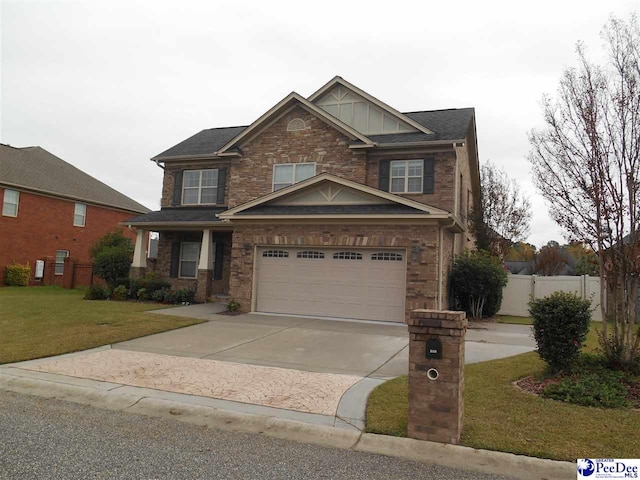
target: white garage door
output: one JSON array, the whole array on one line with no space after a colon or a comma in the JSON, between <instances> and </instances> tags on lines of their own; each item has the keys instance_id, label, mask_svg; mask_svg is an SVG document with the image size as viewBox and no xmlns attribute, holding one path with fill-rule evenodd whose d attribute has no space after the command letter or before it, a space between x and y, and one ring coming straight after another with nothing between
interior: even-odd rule
<instances>
[{"instance_id":1,"label":"white garage door","mask_svg":"<svg viewBox=\"0 0 640 480\"><path fill-rule=\"evenodd\" d=\"M260 312L292 314L400 322L404 321L406 270L405 250L383 250L340 248L310 248L260 247L257 252L256 273L256 310Z\"/></svg>"}]
</instances>

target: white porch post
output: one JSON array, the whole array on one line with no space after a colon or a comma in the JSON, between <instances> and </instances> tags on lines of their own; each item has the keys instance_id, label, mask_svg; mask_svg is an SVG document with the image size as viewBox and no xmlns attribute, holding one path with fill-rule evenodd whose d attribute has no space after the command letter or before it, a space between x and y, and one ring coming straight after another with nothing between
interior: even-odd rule
<instances>
[{"instance_id":1,"label":"white porch post","mask_svg":"<svg viewBox=\"0 0 640 480\"><path fill-rule=\"evenodd\" d=\"M213 254L212 247L211 234L211 230L203 230L202 240L202 244L200 250L200 254L198 268L200 270L206 270L210 269L211 262Z\"/></svg>"},{"instance_id":2,"label":"white porch post","mask_svg":"<svg viewBox=\"0 0 640 480\"><path fill-rule=\"evenodd\" d=\"M134 268L147 268L146 256L145 241L147 231L138 229L137 234L132 265L130 265Z\"/></svg>"}]
</instances>

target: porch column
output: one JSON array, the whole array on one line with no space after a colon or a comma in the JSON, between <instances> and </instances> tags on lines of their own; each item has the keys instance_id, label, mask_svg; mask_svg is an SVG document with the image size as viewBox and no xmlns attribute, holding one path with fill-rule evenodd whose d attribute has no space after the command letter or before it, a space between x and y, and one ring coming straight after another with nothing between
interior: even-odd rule
<instances>
[{"instance_id":1,"label":"porch column","mask_svg":"<svg viewBox=\"0 0 640 480\"><path fill-rule=\"evenodd\" d=\"M146 260L145 238L147 232L144 230L138 229L136 239L133 260L130 270L130 278L141 278L146 272L147 265Z\"/></svg>"},{"instance_id":2,"label":"porch column","mask_svg":"<svg viewBox=\"0 0 640 480\"><path fill-rule=\"evenodd\" d=\"M206 302L210 294L210 280L212 277L212 272L211 267L213 259L213 247L211 234L211 230L203 230L202 241L198 266L197 283L197 288L195 298L197 302Z\"/></svg>"}]
</instances>

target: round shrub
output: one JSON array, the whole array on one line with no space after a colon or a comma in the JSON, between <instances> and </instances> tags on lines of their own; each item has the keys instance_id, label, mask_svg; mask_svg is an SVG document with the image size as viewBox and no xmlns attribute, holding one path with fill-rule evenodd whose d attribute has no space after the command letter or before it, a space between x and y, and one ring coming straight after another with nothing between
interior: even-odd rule
<instances>
[{"instance_id":1,"label":"round shrub","mask_svg":"<svg viewBox=\"0 0 640 480\"><path fill-rule=\"evenodd\" d=\"M84 297L85 300L105 300L110 296L110 291L108 287L100 285L91 285L87 290Z\"/></svg>"},{"instance_id":2,"label":"round shrub","mask_svg":"<svg viewBox=\"0 0 640 480\"><path fill-rule=\"evenodd\" d=\"M450 278L452 288L457 307L465 311L473 318L480 318L484 315L489 316L494 315L499 310L502 297L502 290L507 282L507 273L499 259L490 256L485 252L465 252L455 259Z\"/></svg>"},{"instance_id":3,"label":"round shrub","mask_svg":"<svg viewBox=\"0 0 640 480\"><path fill-rule=\"evenodd\" d=\"M114 289L112 293L112 298L115 300L119 301L123 301L127 299L128 295L128 290L124 285L120 285L115 288Z\"/></svg>"},{"instance_id":4,"label":"round shrub","mask_svg":"<svg viewBox=\"0 0 640 480\"><path fill-rule=\"evenodd\" d=\"M529 302L529 310L533 320L534 335L539 355L549 366L552 371L559 371L569 369L578 357L582 345L588 333L591 316L590 301L583 299L572 293L558 291L546 297Z\"/></svg>"},{"instance_id":5,"label":"round shrub","mask_svg":"<svg viewBox=\"0 0 640 480\"><path fill-rule=\"evenodd\" d=\"M7 285L12 286L28 286L31 273L31 268L29 263L27 262L23 265L19 263L13 262L12 264L5 267L5 271L4 280Z\"/></svg>"}]
</instances>

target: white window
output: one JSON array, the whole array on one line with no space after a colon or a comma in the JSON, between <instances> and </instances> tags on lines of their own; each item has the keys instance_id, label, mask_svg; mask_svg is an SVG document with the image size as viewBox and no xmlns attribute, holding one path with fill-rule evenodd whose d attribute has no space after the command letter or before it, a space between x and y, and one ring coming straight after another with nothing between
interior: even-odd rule
<instances>
[{"instance_id":1,"label":"white window","mask_svg":"<svg viewBox=\"0 0 640 480\"><path fill-rule=\"evenodd\" d=\"M74 220L73 225L75 226L84 227L86 219L86 204L76 203L74 211Z\"/></svg>"},{"instance_id":2,"label":"white window","mask_svg":"<svg viewBox=\"0 0 640 480\"><path fill-rule=\"evenodd\" d=\"M376 253L371 255L371 260L378 261L402 261L403 259L401 254L392 253L388 252L383 252L379 253Z\"/></svg>"},{"instance_id":3,"label":"white window","mask_svg":"<svg viewBox=\"0 0 640 480\"><path fill-rule=\"evenodd\" d=\"M183 175L182 204L186 205L205 204L214 204L217 202L218 182L218 169L208 169L206 170L194 170L184 171Z\"/></svg>"},{"instance_id":4,"label":"white window","mask_svg":"<svg viewBox=\"0 0 640 480\"><path fill-rule=\"evenodd\" d=\"M64 269L64 261L69 255L69 251L67 250L57 250L56 252L55 267L55 272L54 270L55 275L63 275Z\"/></svg>"},{"instance_id":5,"label":"white window","mask_svg":"<svg viewBox=\"0 0 640 480\"><path fill-rule=\"evenodd\" d=\"M4 194L2 214L4 216L17 217L18 212L19 196L19 192L15 190L5 189Z\"/></svg>"},{"instance_id":6,"label":"white window","mask_svg":"<svg viewBox=\"0 0 640 480\"><path fill-rule=\"evenodd\" d=\"M287 258L289 257L289 253L285 251L279 250L269 250L264 252L263 252L262 256L268 258Z\"/></svg>"},{"instance_id":7,"label":"white window","mask_svg":"<svg viewBox=\"0 0 640 480\"><path fill-rule=\"evenodd\" d=\"M400 161L390 161L390 192L395 193L422 193L423 189L423 160L404 160Z\"/></svg>"},{"instance_id":8,"label":"white window","mask_svg":"<svg viewBox=\"0 0 640 480\"><path fill-rule=\"evenodd\" d=\"M184 278L197 278L197 269L201 243L199 242L183 242L181 244L179 270L179 277Z\"/></svg>"},{"instance_id":9,"label":"white window","mask_svg":"<svg viewBox=\"0 0 640 480\"><path fill-rule=\"evenodd\" d=\"M333 259L340 260L362 260L362 254L355 252L338 252L333 255Z\"/></svg>"},{"instance_id":10,"label":"white window","mask_svg":"<svg viewBox=\"0 0 640 480\"><path fill-rule=\"evenodd\" d=\"M312 177L316 174L316 163L298 163L296 164L280 164L274 165L273 178L273 191L275 191L289 186L293 184Z\"/></svg>"}]
</instances>

